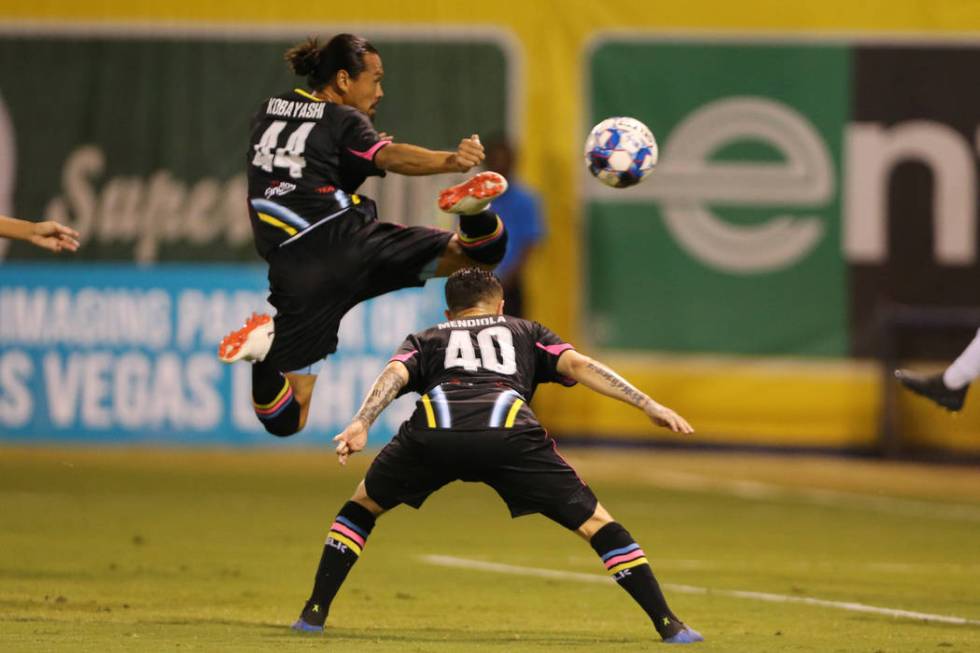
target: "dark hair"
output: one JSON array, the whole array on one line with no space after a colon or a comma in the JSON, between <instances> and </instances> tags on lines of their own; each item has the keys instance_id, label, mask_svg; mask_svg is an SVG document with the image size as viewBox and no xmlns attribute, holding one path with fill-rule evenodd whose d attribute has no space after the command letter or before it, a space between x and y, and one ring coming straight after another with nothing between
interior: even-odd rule
<instances>
[{"instance_id":1,"label":"dark hair","mask_svg":"<svg viewBox=\"0 0 980 653\"><path fill-rule=\"evenodd\" d=\"M379 54L377 49L363 37L345 33L334 36L325 45L321 45L318 37L310 37L305 41L290 48L285 54L285 58L295 75L305 76L310 87L317 90L329 83L340 70L346 70L351 77L355 78L365 69L364 56L367 53Z\"/></svg>"},{"instance_id":2,"label":"dark hair","mask_svg":"<svg viewBox=\"0 0 980 653\"><path fill-rule=\"evenodd\" d=\"M459 270L450 275L445 286L445 296L448 309L453 312L472 307L484 300L503 296L503 291L500 282L492 272L475 267L467 267Z\"/></svg>"}]
</instances>

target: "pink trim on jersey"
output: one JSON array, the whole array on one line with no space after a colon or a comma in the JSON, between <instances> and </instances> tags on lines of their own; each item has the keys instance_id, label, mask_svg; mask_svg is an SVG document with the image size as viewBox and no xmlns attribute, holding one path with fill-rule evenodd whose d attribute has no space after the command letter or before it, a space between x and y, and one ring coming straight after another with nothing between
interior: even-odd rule
<instances>
[{"instance_id":1,"label":"pink trim on jersey","mask_svg":"<svg viewBox=\"0 0 980 653\"><path fill-rule=\"evenodd\" d=\"M574 346L568 343L564 343L553 345L545 345L539 342L535 342L536 346L541 349L552 355L557 356L570 349L574 349Z\"/></svg>"},{"instance_id":2,"label":"pink trim on jersey","mask_svg":"<svg viewBox=\"0 0 980 653\"><path fill-rule=\"evenodd\" d=\"M642 549L636 549L634 551L614 557L604 563L607 569L610 569L616 565L625 562L641 557L645 557L645 554Z\"/></svg>"},{"instance_id":3,"label":"pink trim on jersey","mask_svg":"<svg viewBox=\"0 0 980 653\"><path fill-rule=\"evenodd\" d=\"M411 359L414 355L418 353L417 350L412 350L411 352L395 355L389 360L396 361L404 363Z\"/></svg>"},{"instance_id":4,"label":"pink trim on jersey","mask_svg":"<svg viewBox=\"0 0 980 653\"><path fill-rule=\"evenodd\" d=\"M365 151L358 151L348 147L349 152L354 155L367 160L372 161L376 153L385 146L389 145L393 141L387 140L381 140L373 145L372 147Z\"/></svg>"},{"instance_id":5,"label":"pink trim on jersey","mask_svg":"<svg viewBox=\"0 0 980 653\"><path fill-rule=\"evenodd\" d=\"M334 522L330 528L331 531L335 531L350 538L363 548L365 545L365 539L360 535L351 529L338 522Z\"/></svg>"}]
</instances>

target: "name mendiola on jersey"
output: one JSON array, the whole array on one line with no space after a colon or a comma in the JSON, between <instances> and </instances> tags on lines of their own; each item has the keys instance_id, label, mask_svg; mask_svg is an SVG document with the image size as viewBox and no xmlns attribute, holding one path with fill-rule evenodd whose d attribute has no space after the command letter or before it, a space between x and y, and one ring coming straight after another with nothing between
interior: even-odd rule
<instances>
[{"instance_id":1,"label":"name mendiola on jersey","mask_svg":"<svg viewBox=\"0 0 980 653\"><path fill-rule=\"evenodd\" d=\"M505 316L497 316L495 317L485 317L461 320L454 320L438 324L437 329L464 328L478 326L487 326L506 322Z\"/></svg>"},{"instance_id":2,"label":"name mendiola on jersey","mask_svg":"<svg viewBox=\"0 0 980 653\"><path fill-rule=\"evenodd\" d=\"M267 104L267 114L273 116L299 118L304 118L319 119L323 117L326 103L319 103L292 101L276 98L271 98Z\"/></svg>"}]
</instances>

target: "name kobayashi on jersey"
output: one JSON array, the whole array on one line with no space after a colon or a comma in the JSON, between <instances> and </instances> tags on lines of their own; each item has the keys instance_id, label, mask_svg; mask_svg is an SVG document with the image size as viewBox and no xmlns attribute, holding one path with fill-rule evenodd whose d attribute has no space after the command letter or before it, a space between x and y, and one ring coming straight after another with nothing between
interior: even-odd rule
<instances>
[{"instance_id":1,"label":"name kobayashi on jersey","mask_svg":"<svg viewBox=\"0 0 980 653\"><path fill-rule=\"evenodd\" d=\"M339 216L352 206L369 200L354 193L369 176L384 176L385 172L374 164L374 155L392 141L380 137L367 116L351 106L323 101L300 88L266 100L254 117L249 150L247 154L249 207L258 252L265 258L272 249L312 226Z\"/></svg>"},{"instance_id":2,"label":"name kobayashi on jersey","mask_svg":"<svg viewBox=\"0 0 980 653\"><path fill-rule=\"evenodd\" d=\"M574 386L575 381L561 376L556 368L561 353L574 348L538 322L500 315L475 317L449 321L408 337L392 358L404 364L409 374L409 381L401 393L414 391L421 395L410 422L413 427L464 430L485 430L489 428L512 428L539 427L539 422L528 405L539 383L553 382Z\"/></svg>"}]
</instances>

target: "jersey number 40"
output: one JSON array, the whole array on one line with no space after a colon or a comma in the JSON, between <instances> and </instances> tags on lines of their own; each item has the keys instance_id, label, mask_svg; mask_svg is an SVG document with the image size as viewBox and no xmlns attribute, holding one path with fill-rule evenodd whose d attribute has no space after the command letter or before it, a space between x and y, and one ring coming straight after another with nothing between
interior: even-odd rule
<instances>
[{"instance_id":1,"label":"jersey number 40","mask_svg":"<svg viewBox=\"0 0 980 653\"><path fill-rule=\"evenodd\" d=\"M251 163L267 172L272 172L274 167L287 168L291 178L301 178L306 164L304 156L306 141L316 122L303 122L290 134L284 147L277 147L280 136L287 124L287 121L273 121L263 134L258 144L254 145L255 155Z\"/></svg>"},{"instance_id":2,"label":"jersey number 40","mask_svg":"<svg viewBox=\"0 0 980 653\"><path fill-rule=\"evenodd\" d=\"M477 342L480 354L478 359L469 330L455 330L451 332L445 355L444 368L461 367L468 371L476 371L481 367L500 374L513 375L517 369L513 337L510 330L502 326L495 326L484 329L477 334Z\"/></svg>"}]
</instances>

